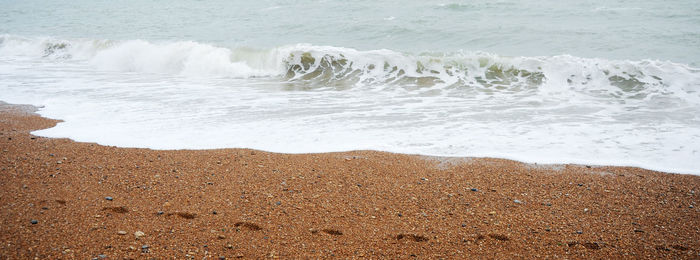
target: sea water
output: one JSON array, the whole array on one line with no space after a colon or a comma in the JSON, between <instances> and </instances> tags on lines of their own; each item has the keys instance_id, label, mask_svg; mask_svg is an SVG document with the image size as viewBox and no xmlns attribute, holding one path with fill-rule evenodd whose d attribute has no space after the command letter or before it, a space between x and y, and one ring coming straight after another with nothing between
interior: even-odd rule
<instances>
[{"instance_id":1,"label":"sea water","mask_svg":"<svg viewBox=\"0 0 700 260\"><path fill-rule=\"evenodd\" d=\"M292 1L74 0L70 1L0 0L0 100L12 103L26 103L40 106L40 115L63 120L56 127L33 132L39 136L60 137L115 146L167 149L250 148L289 153L327 152L366 149L427 155L497 157L540 163L569 163L635 166L671 172L700 174L700 5L690 0L662 1L549 1L482 0L468 1Z\"/></svg>"}]
</instances>

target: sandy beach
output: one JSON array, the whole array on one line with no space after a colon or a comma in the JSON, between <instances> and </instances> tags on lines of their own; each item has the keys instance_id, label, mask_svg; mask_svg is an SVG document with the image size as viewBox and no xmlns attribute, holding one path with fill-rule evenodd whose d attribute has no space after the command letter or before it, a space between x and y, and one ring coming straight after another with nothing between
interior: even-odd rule
<instances>
[{"instance_id":1,"label":"sandy beach","mask_svg":"<svg viewBox=\"0 0 700 260\"><path fill-rule=\"evenodd\" d=\"M0 259L37 259L286 258L402 258L457 259L467 257L490 258L675 258L700 259L700 176L662 173L636 168L577 165L535 165L500 159L478 158L441 158L370 151L316 154L280 154L244 149L161 151L157 150L120 148L33 136L29 131L51 127L58 122L32 113L34 107L2 104L0 108L0 224Z\"/></svg>"}]
</instances>

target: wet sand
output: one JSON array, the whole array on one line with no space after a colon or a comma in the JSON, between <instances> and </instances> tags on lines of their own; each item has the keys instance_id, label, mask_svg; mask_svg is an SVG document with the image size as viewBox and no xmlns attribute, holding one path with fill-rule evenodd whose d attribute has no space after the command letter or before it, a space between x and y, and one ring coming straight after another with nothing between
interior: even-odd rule
<instances>
[{"instance_id":1,"label":"wet sand","mask_svg":"<svg viewBox=\"0 0 700 260\"><path fill-rule=\"evenodd\" d=\"M700 258L700 176L661 173L637 168L576 165L535 165L500 159L478 158L442 158L369 151L294 155L239 149L164 151L120 148L32 136L29 131L52 127L58 122L31 114L33 107L0 104L0 241L0 259L62 259L235 258L463 258Z\"/></svg>"}]
</instances>

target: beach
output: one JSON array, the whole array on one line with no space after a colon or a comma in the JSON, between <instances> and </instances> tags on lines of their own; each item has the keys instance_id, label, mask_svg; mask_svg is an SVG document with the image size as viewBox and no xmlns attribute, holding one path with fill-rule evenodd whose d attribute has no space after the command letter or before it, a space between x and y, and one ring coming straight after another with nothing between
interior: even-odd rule
<instances>
[{"instance_id":1,"label":"beach","mask_svg":"<svg viewBox=\"0 0 700 260\"><path fill-rule=\"evenodd\" d=\"M186 150L159 150L123 148L33 136L30 131L52 127L59 121L43 118L33 113L35 107L4 104L0 107L0 203L1 233L0 257L4 259L144 259L177 258L403 258L456 259L468 257L489 258L659 258L694 259L700 258L700 176L672 174L638 168L585 165L537 165L501 159L432 157L371 151L309 154L284 154L245 149Z\"/></svg>"}]
</instances>

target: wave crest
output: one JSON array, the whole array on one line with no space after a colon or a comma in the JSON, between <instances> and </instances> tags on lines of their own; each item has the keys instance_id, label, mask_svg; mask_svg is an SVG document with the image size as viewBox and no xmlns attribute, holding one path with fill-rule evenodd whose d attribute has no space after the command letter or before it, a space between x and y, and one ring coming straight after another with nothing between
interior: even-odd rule
<instances>
[{"instance_id":1,"label":"wave crest","mask_svg":"<svg viewBox=\"0 0 700 260\"><path fill-rule=\"evenodd\" d=\"M198 77L275 78L292 84L303 85L305 89L331 88L340 90L354 88L371 87L413 89L435 88L442 89L457 89L464 93L477 92L484 94L495 92L553 92L572 91L596 97L609 97L631 99L644 99L661 95L674 95L700 103L700 70L679 63L646 60L640 61L621 61L583 58L566 55L546 57L507 57L482 52L426 53L416 55L387 50L361 51L347 48L299 44L263 50L248 48L225 48L191 41L175 42L151 42L140 40L115 41L105 40L65 40L49 38L27 38L9 35L0 35L0 56L84 61L99 69L117 71L172 74Z\"/></svg>"}]
</instances>

